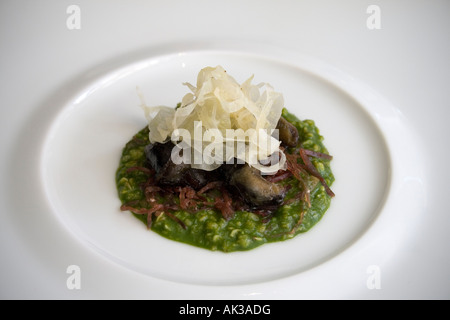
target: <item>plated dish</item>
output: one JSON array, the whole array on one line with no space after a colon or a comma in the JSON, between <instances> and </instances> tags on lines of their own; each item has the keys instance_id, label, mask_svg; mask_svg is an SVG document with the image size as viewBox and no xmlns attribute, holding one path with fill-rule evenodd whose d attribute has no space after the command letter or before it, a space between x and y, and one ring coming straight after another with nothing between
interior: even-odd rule
<instances>
[{"instance_id":1,"label":"plated dish","mask_svg":"<svg viewBox=\"0 0 450 320\"><path fill-rule=\"evenodd\" d=\"M150 124L134 135L124 148L116 175L116 181L122 210L131 212L153 230L168 238L212 250L218 250L226 252L252 249L265 243L289 239L312 228L324 215L334 195L330 188L334 178L330 165L332 157L328 154L318 129L312 120L301 121L284 108L282 95L266 83L267 91L259 92L264 84L256 85L251 84L253 76L240 85L222 66L204 68L198 73L197 87L187 84L191 90L175 108L161 106L149 107L142 103ZM183 130L184 136L178 133Z\"/></svg>"},{"instance_id":2,"label":"plated dish","mask_svg":"<svg viewBox=\"0 0 450 320\"><path fill-rule=\"evenodd\" d=\"M104 257L127 268L149 276L180 282L203 284L240 284L274 280L297 274L313 268L338 255L366 232L383 207L390 184L390 160L385 141L378 127L363 105L336 84L321 77L323 66L305 58L301 65L288 63L256 54L240 54L224 51L191 51L180 55L169 52L161 56L149 57L111 68L80 91L75 93L55 120L48 134L42 158L43 178L46 194L57 217L77 239ZM258 69L258 79L269 79L274 88L282 88L288 112L312 120L326 139L329 153L333 156L332 165L334 177L333 192L338 195L319 223L303 234L287 241L267 243L249 251L226 253L198 248L168 239L148 230L146 225L120 210L121 202L118 197L114 175L124 146L133 136L147 125L136 90L138 85L144 97L155 105L176 106L187 92L179 79L191 79L206 65L216 66L220 64L227 65L227 71L238 79L246 79ZM186 267L189 272L179 273L178 261L188 261ZM360 188L362 176L371 183ZM258 267L264 260L265 268ZM267 261L267 255L274 258ZM291 254L300 250L301 254Z\"/></svg>"}]
</instances>

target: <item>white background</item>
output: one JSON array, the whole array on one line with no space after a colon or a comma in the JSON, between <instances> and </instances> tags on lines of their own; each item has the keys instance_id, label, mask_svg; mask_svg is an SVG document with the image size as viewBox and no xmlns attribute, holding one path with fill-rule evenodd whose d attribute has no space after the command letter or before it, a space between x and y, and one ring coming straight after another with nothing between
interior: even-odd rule
<instances>
[{"instance_id":1,"label":"white background","mask_svg":"<svg viewBox=\"0 0 450 320\"><path fill-rule=\"evenodd\" d=\"M450 297L450 270L448 190L448 139L450 51L450 1L358 1L75 1L1 1L0 6L0 99L0 147L2 151L0 174L0 297L5 298L255 298L365 298L408 298L421 299ZM21 158L17 147L22 145L39 154L46 127L53 121L45 113L53 114L57 105L59 92L64 96L65 85L78 78L78 87L108 61L115 61L160 46L201 41L231 40L265 42L317 58L374 88L391 102L416 131L425 165L426 180L421 185L427 188L427 196L418 228L401 232L413 232L401 253L391 258L390 269L381 269L382 288L376 291L365 288L366 270L361 270L362 285L358 287L335 281L343 271L338 269L332 274L327 274L323 281L301 283L311 288L309 295L296 295L290 279L260 285L232 287L207 287L193 286L144 277L115 265L88 250L74 239L54 220L48 219L51 213L41 191L37 172L37 159ZM80 265L82 272L82 290L68 290L66 267L72 264ZM68 30L66 7L76 3L81 9L81 30ZM368 30L366 8L373 3L381 8L381 30ZM42 202L31 206L26 199L42 195ZM10 184L10 176L16 176L20 183ZM39 214L47 218L35 218Z\"/></svg>"}]
</instances>

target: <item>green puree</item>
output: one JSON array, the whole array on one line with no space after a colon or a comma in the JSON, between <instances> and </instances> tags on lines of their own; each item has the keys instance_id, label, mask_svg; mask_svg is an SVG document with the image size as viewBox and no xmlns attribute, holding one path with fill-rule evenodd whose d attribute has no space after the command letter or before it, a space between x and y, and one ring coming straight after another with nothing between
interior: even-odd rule
<instances>
[{"instance_id":1,"label":"green puree","mask_svg":"<svg viewBox=\"0 0 450 320\"><path fill-rule=\"evenodd\" d=\"M218 210L208 209L192 213L181 210L171 213L185 223L186 229L173 219L164 214L152 219L151 229L164 237L177 241L212 250L220 250L226 252L248 250L269 242L281 241L292 238L299 234L307 231L319 221L329 207L331 199L327 194L324 188L314 177L309 182L311 186L310 207L306 205L304 201L296 200L289 204L282 206L268 219L251 212L237 211L232 219L226 221ZM141 185L148 179L148 175L138 170L127 172L128 167L143 166L145 162L144 146L149 143L148 136L148 128L144 128L134 136L132 140L127 143L122 154L119 167L116 173L116 181L119 197L123 205L133 203L133 207L145 206L145 198ZM328 153L323 143L323 138L312 120L300 120L284 109L283 117L296 126L299 132L299 147L323 153ZM330 186L334 180L329 161L322 159L311 157L311 161ZM301 192L300 183L292 176L280 183L292 185L286 195L285 202L293 198ZM146 214L133 214L146 224L147 220ZM301 220L302 211L304 215Z\"/></svg>"}]
</instances>

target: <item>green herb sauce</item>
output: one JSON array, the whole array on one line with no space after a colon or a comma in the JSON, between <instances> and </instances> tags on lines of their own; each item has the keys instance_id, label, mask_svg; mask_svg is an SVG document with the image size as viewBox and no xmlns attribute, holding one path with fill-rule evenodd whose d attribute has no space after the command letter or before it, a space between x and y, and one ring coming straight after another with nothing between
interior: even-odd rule
<instances>
[{"instance_id":1,"label":"green herb sauce","mask_svg":"<svg viewBox=\"0 0 450 320\"><path fill-rule=\"evenodd\" d=\"M311 206L308 208L304 201L296 200L290 204L281 206L269 220L251 212L237 211L234 217L228 221L223 218L220 212L213 209L209 209L191 213L182 210L171 213L185 223L186 229L167 215L162 214L153 220L151 229L166 238L203 248L227 252L247 250L257 247L265 243L287 240L312 228L322 217L330 205L331 199L327 194L323 186L312 177L310 182L311 188L310 200ZM148 179L148 175L140 171L127 172L128 167L143 166L145 162L144 148L149 142L147 127L137 133L126 145L121 156L119 167L116 173L116 181L119 197L123 205L134 202L134 207L146 207L145 197L140 185ZM297 127L299 134L299 147L323 153L328 153L323 143L323 138L312 120L300 120L284 108L282 116ZM312 157L311 161L330 187L333 182L334 177L330 167L330 161ZM293 198L301 191L299 183L293 176L279 183L292 185L285 197L285 202ZM146 214L133 214L147 225ZM293 151L291 147L287 152Z\"/></svg>"}]
</instances>

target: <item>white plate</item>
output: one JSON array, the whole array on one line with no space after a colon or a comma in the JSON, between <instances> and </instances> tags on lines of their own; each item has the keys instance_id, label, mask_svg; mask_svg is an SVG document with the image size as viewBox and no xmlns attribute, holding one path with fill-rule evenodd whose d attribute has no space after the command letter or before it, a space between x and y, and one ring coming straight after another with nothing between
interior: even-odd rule
<instances>
[{"instance_id":1,"label":"white plate","mask_svg":"<svg viewBox=\"0 0 450 320\"><path fill-rule=\"evenodd\" d=\"M377 114L373 113L375 101L362 101L348 89L339 85L347 79L328 67L305 57L299 58L292 65L286 57L282 60L274 59L279 54L261 55L243 51L193 50L152 56L111 70L88 84L80 92L68 92L67 101L48 133L42 155L42 180L54 213L77 238L106 257L128 268L150 276L185 283L215 285L237 285L270 281L294 275L314 267L334 257L350 246L364 234L385 206L391 187L405 176L395 167L392 158L402 158L403 147L393 141L386 142L383 131L389 135L389 127L385 125L386 116L395 116L394 110L385 105L387 115L379 116L380 106L376 105ZM127 141L146 124L136 91L138 85L149 105L175 105L188 90L181 82L195 82L197 73L202 67L219 65L226 68L227 72L242 82L254 73L256 82L269 82L284 95L287 108L302 119L313 119L317 124L334 159L331 164L337 181L332 188L337 195L323 220L310 231L288 241L265 245L249 252L229 253L213 252L170 241L150 231L128 213L121 213L114 179L122 149ZM367 98L370 92L363 92L358 86L359 94ZM185 271L180 273L180 263Z\"/></svg>"}]
</instances>

